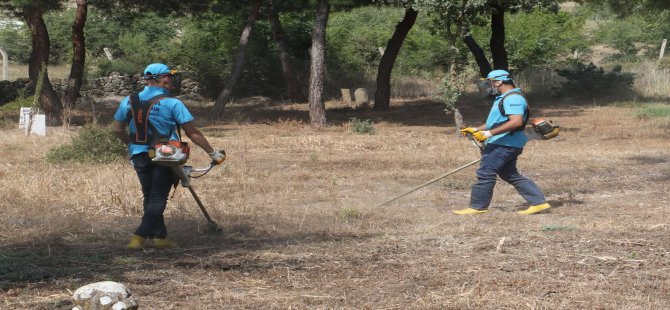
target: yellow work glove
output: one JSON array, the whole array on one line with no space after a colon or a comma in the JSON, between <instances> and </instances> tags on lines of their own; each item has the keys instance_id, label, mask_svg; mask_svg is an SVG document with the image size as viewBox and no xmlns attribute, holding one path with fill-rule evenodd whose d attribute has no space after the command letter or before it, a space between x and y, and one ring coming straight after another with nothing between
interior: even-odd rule
<instances>
[{"instance_id":1,"label":"yellow work glove","mask_svg":"<svg viewBox=\"0 0 670 310\"><path fill-rule=\"evenodd\" d=\"M221 150L219 151L213 151L212 153L208 153L208 154L212 160L212 163L218 165L224 162L226 158L226 156L225 151Z\"/></svg>"},{"instance_id":2,"label":"yellow work glove","mask_svg":"<svg viewBox=\"0 0 670 310\"><path fill-rule=\"evenodd\" d=\"M472 127L465 127L460 130L460 132L463 136L467 137L468 134L474 135L477 130L476 128Z\"/></svg>"},{"instance_id":3,"label":"yellow work glove","mask_svg":"<svg viewBox=\"0 0 670 310\"><path fill-rule=\"evenodd\" d=\"M478 131L473 134L473 138L479 142L482 143L484 142L492 136L492 134L488 130L486 131Z\"/></svg>"}]
</instances>

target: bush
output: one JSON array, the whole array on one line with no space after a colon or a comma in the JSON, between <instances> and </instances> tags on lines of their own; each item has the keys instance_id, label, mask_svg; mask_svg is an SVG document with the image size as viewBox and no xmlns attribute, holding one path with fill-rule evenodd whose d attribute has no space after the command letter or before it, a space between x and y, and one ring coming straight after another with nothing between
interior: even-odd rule
<instances>
[{"instance_id":1,"label":"bush","mask_svg":"<svg viewBox=\"0 0 670 310\"><path fill-rule=\"evenodd\" d=\"M146 65L146 64L143 65L138 63L134 63L130 61L123 59L115 59L111 61L105 59L101 60L97 63L97 70L95 73L96 76L109 76L113 72L117 72L123 75L124 74L133 75L141 73Z\"/></svg>"},{"instance_id":2,"label":"bush","mask_svg":"<svg viewBox=\"0 0 670 310\"><path fill-rule=\"evenodd\" d=\"M461 86L457 85L456 83L452 82L448 78L444 78L439 88L440 94L440 98L444 102L445 106L445 112L450 113L454 112L455 108L456 108L456 104L462 93Z\"/></svg>"},{"instance_id":3,"label":"bush","mask_svg":"<svg viewBox=\"0 0 670 310\"><path fill-rule=\"evenodd\" d=\"M360 120L354 117L353 116L350 120L350 125L352 129L353 132L360 134L374 134L375 130L372 123L369 119L364 120Z\"/></svg>"},{"instance_id":4,"label":"bush","mask_svg":"<svg viewBox=\"0 0 670 310\"><path fill-rule=\"evenodd\" d=\"M506 44L510 65L513 69L521 71L532 68L546 68L551 66L559 57L569 55L577 49L584 53L588 48L588 41L585 37L583 31L585 18L564 12L560 12L556 14L537 10L527 13L512 14L506 21L506 29L507 37Z\"/></svg>"},{"instance_id":5,"label":"bush","mask_svg":"<svg viewBox=\"0 0 670 310\"><path fill-rule=\"evenodd\" d=\"M77 135L72 138L71 144L67 145L61 145L49 151L47 155L47 161L51 163L57 163L70 161L84 163L107 163L116 161L121 159L128 154L124 145L112 131L110 127L106 127L95 125L89 125L82 128Z\"/></svg>"},{"instance_id":6,"label":"bush","mask_svg":"<svg viewBox=\"0 0 670 310\"><path fill-rule=\"evenodd\" d=\"M622 72L621 66L616 66L610 72L605 71L602 67L598 67L592 63L586 64L579 62L571 62L567 68L557 70L558 74L567 80L561 84L559 92L563 95L576 97L595 98L624 98L633 94L632 88L635 78L635 74L628 72Z\"/></svg>"}]
</instances>

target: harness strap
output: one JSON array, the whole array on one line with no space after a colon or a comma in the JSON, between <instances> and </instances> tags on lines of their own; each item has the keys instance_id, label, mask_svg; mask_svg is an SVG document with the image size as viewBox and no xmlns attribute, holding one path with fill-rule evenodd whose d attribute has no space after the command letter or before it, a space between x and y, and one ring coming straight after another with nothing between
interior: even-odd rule
<instances>
[{"instance_id":1,"label":"harness strap","mask_svg":"<svg viewBox=\"0 0 670 310\"><path fill-rule=\"evenodd\" d=\"M159 132L149 119L149 114L154 104L167 96L163 94L155 96L145 101L140 100L139 96L139 92L134 92L129 97L131 107L130 112L136 131L134 135L130 133L130 140L132 144L151 145L154 137L149 133L149 128L153 134L159 134Z\"/></svg>"},{"instance_id":2,"label":"harness strap","mask_svg":"<svg viewBox=\"0 0 670 310\"><path fill-rule=\"evenodd\" d=\"M503 97L498 104L498 107L501 115L506 116L506 113L504 107L504 100L510 95L516 94L523 97L525 99L527 98L526 97L524 93L520 91L516 90L515 91L511 91L503 95ZM523 131L525 128L528 122L530 115L529 105L526 99L526 108L524 112L523 122L521 126L520 127L509 132L511 134L512 134L517 131Z\"/></svg>"}]
</instances>

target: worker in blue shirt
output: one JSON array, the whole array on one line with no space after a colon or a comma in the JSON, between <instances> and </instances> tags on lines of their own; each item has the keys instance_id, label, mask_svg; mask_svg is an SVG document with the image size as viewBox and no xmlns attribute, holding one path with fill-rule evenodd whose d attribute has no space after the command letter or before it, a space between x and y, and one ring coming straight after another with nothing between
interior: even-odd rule
<instances>
[{"instance_id":1,"label":"worker in blue shirt","mask_svg":"<svg viewBox=\"0 0 670 310\"><path fill-rule=\"evenodd\" d=\"M484 85L487 85L487 92L495 98L487 119L486 123L477 127L467 127L460 130L463 135L472 135L474 139L485 144L479 169L477 171L477 183L473 186L471 194L470 207L453 212L458 215L480 214L489 213L488 208L492 199L493 191L498 176L505 181L513 185L517 191L527 202L530 207L517 213L526 215L534 214L550 208L541 190L534 182L517 171L516 163L528 139L523 131L529 116L528 104L522 91L516 87L510 74L504 70L494 70L488 74Z\"/></svg>"},{"instance_id":2,"label":"worker in blue shirt","mask_svg":"<svg viewBox=\"0 0 670 310\"><path fill-rule=\"evenodd\" d=\"M180 75L164 64L154 63L146 67L143 77L147 85L141 92L132 94L122 100L114 116L114 131L117 135L128 147L130 158L139 178L143 195L143 209L144 213L140 224L131 239L127 247L131 249L142 249L146 239L151 239L153 248L171 248L177 246L174 242L168 239L163 214L166 207L169 193L176 177L171 167L154 164L150 155L157 140L180 140L178 127L182 128L191 141L203 149L217 165L225 161L225 154L212 148L204 135L196 128L193 117L185 106L180 100L167 96L172 92L178 92L180 85Z\"/></svg>"}]
</instances>

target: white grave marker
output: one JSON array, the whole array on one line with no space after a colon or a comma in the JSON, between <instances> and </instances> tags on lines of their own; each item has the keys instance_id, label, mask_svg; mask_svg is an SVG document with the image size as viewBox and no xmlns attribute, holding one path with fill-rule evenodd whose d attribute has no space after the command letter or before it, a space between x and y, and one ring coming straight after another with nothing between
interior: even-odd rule
<instances>
[{"instance_id":1,"label":"white grave marker","mask_svg":"<svg viewBox=\"0 0 670 310\"><path fill-rule=\"evenodd\" d=\"M26 128L29 120L32 109L33 108L27 107L21 107L20 109L19 128L19 129Z\"/></svg>"},{"instance_id":2,"label":"white grave marker","mask_svg":"<svg viewBox=\"0 0 670 310\"><path fill-rule=\"evenodd\" d=\"M21 107L20 112L19 125L19 129L24 129L27 136L32 133L41 136L46 136L46 116L43 114L39 114L39 109L35 108L25 107Z\"/></svg>"},{"instance_id":3,"label":"white grave marker","mask_svg":"<svg viewBox=\"0 0 670 310\"><path fill-rule=\"evenodd\" d=\"M44 114L37 114L33 116L32 125L29 132L40 136L46 136L46 115Z\"/></svg>"}]
</instances>

